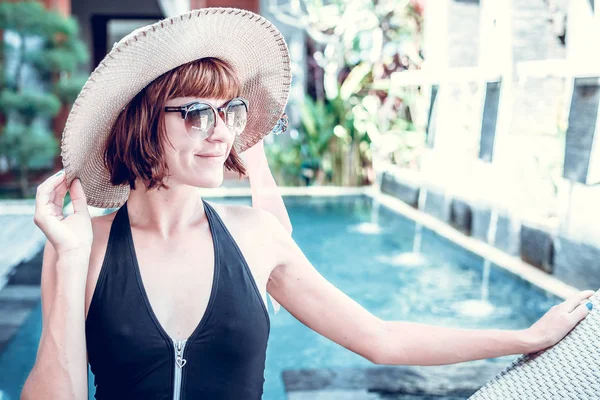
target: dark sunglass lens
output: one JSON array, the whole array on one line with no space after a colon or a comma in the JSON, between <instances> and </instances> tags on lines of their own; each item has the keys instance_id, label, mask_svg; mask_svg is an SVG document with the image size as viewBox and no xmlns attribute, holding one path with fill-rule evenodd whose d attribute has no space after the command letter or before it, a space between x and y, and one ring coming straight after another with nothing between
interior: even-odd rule
<instances>
[{"instance_id":1,"label":"dark sunglass lens","mask_svg":"<svg viewBox=\"0 0 600 400\"><path fill-rule=\"evenodd\" d=\"M213 110L209 107L205 106L198 106L198 107L190 109L187 114L186 121L189 125L192 130L205 133L211 130L214 126L214 114Z\"/></svg>"},{"instance_id":2,"label":"dark sunglass lens","mask_svg":"<svg viewBox=\"0 0 600 400\"><path fill-rule=\"evenodd\" d=\"M247 119L247 110L245 104L240 100L233 100L228 106L225 112L225 122L229 129L236 135L241 134L244 129L246 125Z\"/></svg>"}]
</instances>

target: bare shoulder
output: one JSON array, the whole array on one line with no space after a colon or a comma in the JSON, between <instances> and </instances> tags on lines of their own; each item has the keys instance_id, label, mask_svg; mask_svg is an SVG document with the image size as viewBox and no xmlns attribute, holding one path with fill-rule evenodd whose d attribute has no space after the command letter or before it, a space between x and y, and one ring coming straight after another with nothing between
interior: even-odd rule
<instances>
[{"instance_id":1,"label":"bare shoulder","mask_svg":"<svg viewBox=\"0 0 600 400\"><path fill-rule=\"evenodd\" d=\"M238 229L243 229L246 233L251 234L261 233L261 237L272 238L274 234L276 236L285 231L275 216L266 210L245 205L241 205L221 204L209 202L212 207L217 211L229 228Z\"/></svg>"},{"instance_id":2,"label":"bare shoulder","mask_svg":"<svg viewBox=\"0 0 600 400\"><path fill-rule=\"evenodd\" d=\"M273 270L284 261L289 248L293 245L293 239L276 217L268 211L244 205L232 205L210 203L217 212L240 247L258 281L265 285L268 278Z\"/></svg>"},{"instance_id":3,"label":"bare shoulder","mask_svg":"<svg viewBox=\"0 0 600 400\"><path fill-rule=\"evenodd\" d=\"M117 212L117 210L108 214L92 217L91 219L93 234L93 239L90 263L90 269L100 260L101 265L107 246L111 228Z\"/></svg>"},{"instance_id":4,"label":"bare shoulder","mask_svg":"<svg viewBox=\"0 0 600 400\"><path fill-rule=\"evenodd\" d=\"M108 214L97 216L91 218L93 234L94 236L93 241L92 250L93 252L94 247L102 246L103 243L105 246L109 236L112 223L116 215L116 211L115 211Z\"/></svg>"}]
</instances>

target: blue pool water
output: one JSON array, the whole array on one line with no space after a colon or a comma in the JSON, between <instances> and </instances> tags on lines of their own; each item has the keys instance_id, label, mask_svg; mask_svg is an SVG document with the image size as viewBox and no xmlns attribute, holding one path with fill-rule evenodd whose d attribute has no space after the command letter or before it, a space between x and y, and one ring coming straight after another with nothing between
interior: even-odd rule
<instances>
[{"instance_id":1,"label":"blue pool water","mask_svg":"<svg viewBox=\"0 0 600 400\"><path fill-rule=\"evenodd\" d=\"M284 199L294 227L293 236L308 258L329 281L377 316L390 320L403 320L455 327L478 328L520 329L528 327L560 300L498 267L490 267L487 303L481 303L485 261L427 230L423 230L421 246L422 259L405 256L412 251L415 235L415 223L382 206L375 208L370 197L328 198L290 197ZM290 369L350 367L369 367L371 363L310 330L283 309L275 317L271 311L271 335L268 344L264 400L285 399L282 371ZM41 328L41 309L39 305L0 358L0 400L18 399L20 388L34 362ZM249 199L233 200L222 199L213 201L249 203ZM487 362L507 361L508 357Z\"/></svg>"}]
</instances>

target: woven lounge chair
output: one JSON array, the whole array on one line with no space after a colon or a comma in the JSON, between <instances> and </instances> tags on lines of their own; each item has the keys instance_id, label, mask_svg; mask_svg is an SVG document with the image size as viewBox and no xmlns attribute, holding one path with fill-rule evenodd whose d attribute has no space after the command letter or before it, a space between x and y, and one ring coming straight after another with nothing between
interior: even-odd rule
<instances>
[{"instance_id":1,"label":"woven lounge chair","mask_svg":"<svg viewBox=\"0 0 600 400\"><path fill-rule=\"evenodd\" d=\"M549 400L582 399L600 399L600 290L590 298L594 306L590 314L586 317L562 340L554 346L541 352L524 355L520 357L470 397L469 400L488 400L492 399L505 400L517 400L540 399Z\"/></svg>"}]
</instances>

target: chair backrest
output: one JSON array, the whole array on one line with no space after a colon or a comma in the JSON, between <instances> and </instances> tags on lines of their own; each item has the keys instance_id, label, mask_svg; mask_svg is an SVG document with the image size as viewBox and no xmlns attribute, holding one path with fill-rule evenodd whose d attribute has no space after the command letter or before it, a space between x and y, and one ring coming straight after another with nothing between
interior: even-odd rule
<instances>
[{"instance_id":1,"label":"chair backrest","mask_svg":"<svg viewBox=\"0 0 600 400\"><path fill-rule=\"evenodd\" d=\"M537 399L541 400L596 399L600 398L600 353L598 349L600 345L600 290L592 296L591 300L594 306L591 312L562 340L554 346L541 352L524 355L520 357L470 397L469 400L489 400L493 399L512 400Z\"/></svg>"}]
</instances>

